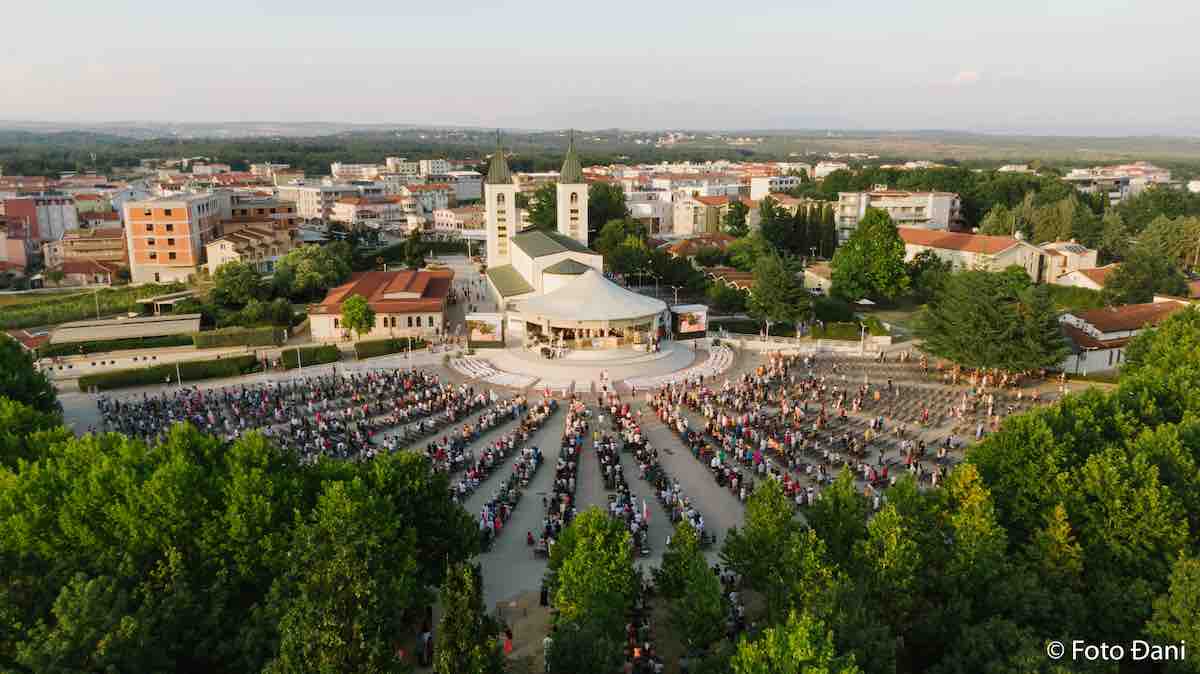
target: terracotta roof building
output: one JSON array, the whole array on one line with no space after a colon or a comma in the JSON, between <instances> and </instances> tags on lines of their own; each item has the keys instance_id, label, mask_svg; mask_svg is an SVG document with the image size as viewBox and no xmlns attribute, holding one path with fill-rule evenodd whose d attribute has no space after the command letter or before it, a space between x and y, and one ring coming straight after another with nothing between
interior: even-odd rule
<instances>
[{"instance_id":1,"label":"terracotta roof building","mask_svg":"<svg viewBox=\"0 0 1200 674\"><path fill-rule=\"evenodd\" d=\"M924 251L931 251L939 258L952 264L956 270L977 269L1000 271L1011 266L1021 266L1033 281L1040 282L1046 280L1047 267L1044 252L1037 247L1013 237L969 234L908 227L897 227L898 232L905 245L905 260L909 261Z\"/></svg>"},{"instance_id":2,"label":"terracotta roof building","mask_svg":"<svg viewBox=\"0 0 1200 674\"><path fill-rule=\"evenodd\" d=\"M90 260L127 265L126 235L120 226L91 229L73 229L66 232L61 240L50 242L43 245L43 251L45 266L50 269L59 268L64 262Z\"/></svg>"},{"instance_id":3,"label":"terracotta roof building","mask_svg":"<svg viewBox=\"0 0 1200 674\"><path fill-rule=\"evenodd\" d=\"M1083 268L1074 270L1061 275L1054 279L1054 284L1072 287L1080 287L1098 291L1102 290L1108 278L1120 266L1116 262L1102 267Z\"/></svg>"},{"instance_id":4,"label":"terracotta roof building","mask_svg":"<svg viewBox=\"0 0 1200 674\"><path fill-rule=\"evenodd\" d=\"M1065 371L1075 373L1099 372L1118 368L1123 359L1124 349L1132 338L1146 329L1161 323L1175 313L1189 306L1188 301L1171 298L1156 298L1156 302L1108 307L1076 313L1064 313L1059 320L1065 334L1072 344L1074 353L1060 366Z\"/></svg>"},{"instance_id":5,"label":"terracotta roof building","mask_svg":"<svg viewBox=\"0 0 1200 674\"><path fill-rule=\"evenodd\" d=\"M445 312L454 275L451 270L407 270L387 272L362 272L353 274L348 282L331 290L323 300L309 309L309 313L312 335L315 340L326 342L379 339L410 336L428 338L441 336L445 325ZM363 296L376 314L375 328L368 334L360 336L341 325L342 304L353 295Z\"/></svg>"}]
</instances>

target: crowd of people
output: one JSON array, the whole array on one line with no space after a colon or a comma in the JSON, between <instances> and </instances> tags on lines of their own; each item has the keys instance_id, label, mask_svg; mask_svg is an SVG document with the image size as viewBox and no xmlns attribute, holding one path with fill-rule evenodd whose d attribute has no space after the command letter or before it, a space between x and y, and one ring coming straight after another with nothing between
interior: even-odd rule
<instances>
[{"instance_id":1,"label":"crowd of people","mask_svg":"<svg viewBox=\"0 0 1200 674\"><path fill-rule=\"evenodd\" d=\"M567 412L555 467L554 481L550 493L543 498L544 514L541 531L535 541L532 531L527 533L527 542L534 546L534 556L548 556L562 529L568 525L577 512L576 493L579 459L588 432L590 412L581 400L572 397L567 403Z\"/></svg>"}]
</instances>

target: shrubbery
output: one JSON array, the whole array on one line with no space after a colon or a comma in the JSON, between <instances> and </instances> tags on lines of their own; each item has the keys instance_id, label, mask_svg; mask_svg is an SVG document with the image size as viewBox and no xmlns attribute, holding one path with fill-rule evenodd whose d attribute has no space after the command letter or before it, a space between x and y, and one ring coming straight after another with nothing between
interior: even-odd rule
<instances>
[{"instance_id":1,"label":"shrubbery","mask_svg":"<svg viewBox=\"0 0 1200 674\"><path fill-rule=\"evenodd\" d=\"M56 344L44 344L37 348L37 357L41 358L67 356L125 350L182 346L189 346L193 344L192 336L188 334L111 340L105 340Z\"/></svg>"},{"instance_id":2,"label":"shrubbery","mask_svg":"<svg viewBox=\"0 0 1200 674\"><path fill-rule=\"evenodd\" d=\"M184 290L183 284L165 284L101 290L97 292L83 292L65 297L55 294L47 294L41 301L24 303L14 306L6 306L0 313L0 329L26 328L94 318L98 309L101 314L110 314L139 309L134 300Z\"/></svg>"},{"instance_id":3,"label":"shrubbery","mask_svg":"<svg viewBox=\"0 0 1200 674\"><path fill-rule=\"evenodd\" d=\"M225 358L164 364L151 367L80 376L78 383L81 392L93 389L106 390L126 387L151 385L164 383L169 379L172 383L176 382L177 372L184 382L206 379L237 376L256 371L259 362L253 354Z\"/></svg>"},{"instance_id":4,"label":"shrubbery","mask_svg":"<svg viewBox=\"0 0 1200 674\"><path fill-rule=\"evenodd\" d=\"M410 341L406 338L391 338L387 339L355 342L355 353L357 359L362 359L403 352L410 349ZM412 338L411 343L412 350L424 349L427 345L427 341L419 338Z\"/></svg>"},{"instance_id":5,"label":"shrubbery","mask_svg":"<svg viewBox=\"0 0 1200 674\"><path fill-rule=\"evenodd\" d=\"M206 348L240 346L262 346L277 345L283 343L283 329L278 327L268 327L248 328L234 327L202 332L194 334L194 343L197 348Z\"/></svg>"},{"instance_id":6,"label":"shrubbery","mask_svg":"<svg viewBox=\"0 0 1200 674\"><path fill-rule=\"evenodd\" d=\"M324 345L313 347L284 349L281 358L285 369L294 369L299 366L304 367L335 362L340 359L340 353L337 347L333 345ZM300 362L296 360L299 354Z\"/></svg>"}]
</instances>

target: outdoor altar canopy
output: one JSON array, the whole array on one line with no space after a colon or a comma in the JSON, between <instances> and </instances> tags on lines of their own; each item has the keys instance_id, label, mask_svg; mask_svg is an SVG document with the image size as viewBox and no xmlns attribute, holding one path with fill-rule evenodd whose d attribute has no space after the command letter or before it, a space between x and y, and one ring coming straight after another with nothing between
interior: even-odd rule
<instances>
[{"instance_id":1,"label":"outdoor altar canopy","mask_svg":"<svg viewBox=\"0 0 1200 674\"><path fill-rule=\"evenodd\" d=\"M524 325L526 343L577 349L602 349L649 344L661 335L663 315L667 307L663 301L626 290L594 270L589 270L566 285L552 292L522 302L516 312Z\"/></svg>"}]
</instances>

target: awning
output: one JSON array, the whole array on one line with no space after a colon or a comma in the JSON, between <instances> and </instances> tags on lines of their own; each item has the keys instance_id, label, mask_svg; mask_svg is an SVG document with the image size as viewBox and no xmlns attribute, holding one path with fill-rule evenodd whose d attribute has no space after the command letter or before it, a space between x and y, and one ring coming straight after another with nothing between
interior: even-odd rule
<instances>
[{"instance_id":1,"label":"awning","mask_svg":"<svg viewBox=\"0 0 1200 674\"><path fill-rule=\"evenodd\" d=\"M563 287L550 293L524 301L517 307L527 320L548 319L556 321L610 321L654 316L666 310L666 304L659 300L629 291L610 281L592 268Z\"/></svg>"}]
</instances>

